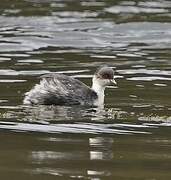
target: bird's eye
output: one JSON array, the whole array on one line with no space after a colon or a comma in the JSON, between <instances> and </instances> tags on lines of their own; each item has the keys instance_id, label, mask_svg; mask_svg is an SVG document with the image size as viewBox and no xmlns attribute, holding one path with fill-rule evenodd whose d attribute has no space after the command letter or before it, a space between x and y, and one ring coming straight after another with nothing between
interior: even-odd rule
<instances>
[{"instance_id":1,"label":"bird's eye","mask_svg":"<svg viewBox=\"0 0 171 180\"><path fill-rule=\"evenodd\" d=\"M105 79L110 79L110 75L108 74L103 74L102 78Z\"/></svg>"}]
</instances>

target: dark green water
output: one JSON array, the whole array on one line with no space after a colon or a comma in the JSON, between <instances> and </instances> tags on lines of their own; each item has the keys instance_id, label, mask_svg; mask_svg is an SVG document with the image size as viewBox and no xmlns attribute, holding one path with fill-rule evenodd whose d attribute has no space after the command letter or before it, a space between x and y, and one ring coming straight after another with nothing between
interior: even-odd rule
<instances>
[{"instance_id":1,"label":"dark green water","mask_svg":"<svg viewBox=\"0 0 171 180\"><path fill-rule=\"evenodd\" d=\"M171 53L171 2L166 0L144 1L95 0L91 1L67 0L1 0L0 5L0 179L5 180L27 180L80 179L103 180L111 179L124 180L171 180ZM53 72L61 72L75 77L91 86L91 78L96 68L103 64L107 64L115 68L117 87L106 89L105 106L104 110L79 107L57 107L49 106L23 107L22 102L24 95L35 83L39 82L38 77L43 74Z\"/></svg>"}]
</instances>

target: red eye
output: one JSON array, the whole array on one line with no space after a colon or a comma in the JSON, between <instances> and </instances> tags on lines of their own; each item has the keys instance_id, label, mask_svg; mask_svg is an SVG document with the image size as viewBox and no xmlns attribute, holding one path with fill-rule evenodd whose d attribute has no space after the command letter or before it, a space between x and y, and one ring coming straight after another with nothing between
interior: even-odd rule
<instances>
[{"instance_id":1,"label":"red eye","mask_svg":"<svg viewBox=\"0 0 171 180\"><path fill-rule=\"evenodd\" d=\"M103 74L102 78L103 77L105 79L110 79L110 78L109 74Z\"/></svg>"}]
</instances>

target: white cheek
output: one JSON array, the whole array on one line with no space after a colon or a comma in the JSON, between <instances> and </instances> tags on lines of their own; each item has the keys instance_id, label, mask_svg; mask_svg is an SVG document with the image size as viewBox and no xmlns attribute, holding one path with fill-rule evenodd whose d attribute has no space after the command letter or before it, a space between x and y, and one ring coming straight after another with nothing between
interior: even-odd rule
<instances>
[{"instance_id":1,"label":"white cheek","mask_svg":"<svg viewBox=\"0 0 171 180\"><path fill-rule=\"evenodd\" d=\"M100 82L101 86L105 86L110 84L110 80L104 79L102 80L100 80Z\"/></svg>"},{"instance_id":2,"label":"white cheek","mask_svg":"<svg viewBox=\"0 0 171 180\"><path fill-rule=\"evenodd\" d=\"M111 82L108 78L107 83L108 86L109 84L110 86Z\"/></svg>"}]
</instances>

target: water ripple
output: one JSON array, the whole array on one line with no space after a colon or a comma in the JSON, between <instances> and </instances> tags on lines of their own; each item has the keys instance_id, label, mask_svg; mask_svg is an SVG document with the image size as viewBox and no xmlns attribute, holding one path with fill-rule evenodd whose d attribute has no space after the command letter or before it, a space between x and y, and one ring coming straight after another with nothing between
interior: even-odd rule
<instances>
[{"instance_id":1,"label":"water ripple","mask_svg":"<svg viewBox=\"0 0 171 180\"><path fill-rule=\"evenodd\" d=\"M158 80L165 81L170 81L171 79L171 78L156 76L150 76L146 77L135 77L127 78L127 80L136 81L154 81Z\"/></svg>"},{"instance_id":2,"label":"water ripple","mask_svg":"<svg viewBox=\"0 0 171 180\"><path fill-rule=\"evenodd\" d=\"M97 124L86 123L76 124L47 124L49 125L42 124L14 123L2 122L1 120L0 125L0 129L16 131L36 132L53 133L59 133L86 134L149 134L148 132L135 130L134 129L130 130L116 129L116 127L122 128L122 126L121 124L117 125ZM139 127L143 128L148 126L134 126L124 125L123 127L135 128Z\"/></svg>"},{"instance_id":3,"label":"water ripple","mask_svg":"<svg viewBox=\"0 0 171 180\"><path fill-rule=\"evenodd\" d=\"M145 7L129 6L131 5L127 6L126 5L122 6L115 6L107 8L105 8L105 11L111 13L119 14L120 13L137 13L135 14L142 13L165 13L169 12L169 10L160 8L155 8Z\"/></svg>"}]
</instances>

